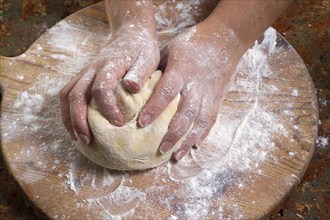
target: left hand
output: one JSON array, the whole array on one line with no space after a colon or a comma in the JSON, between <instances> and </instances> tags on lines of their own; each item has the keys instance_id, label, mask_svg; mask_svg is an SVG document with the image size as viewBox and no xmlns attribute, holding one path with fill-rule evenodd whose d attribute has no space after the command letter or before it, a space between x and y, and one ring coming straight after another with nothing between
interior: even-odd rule
<instances>
[{"instance_id":1,"label":"left hand","mask_svg":"<svg viewBox=\"0 0 330 220\"><path fill-rule=\"evenodd\" d=\"M179 160L190 151L191 147L201 142L208 134L215 122L219 110L225 95L235 74L237 64L243 53L242 47L235 37L234 33L225 26L221 27L216 27L216 31L211 26L203 24L202 22L171 40L161 53L161 66L165 67L164 73L151 97L141 112L139 118L139 124L144 127L151 123L180 92L181 96L178 108L160 145L160 152L165 153L171 150L177 141L191 129L185 138L180 148L173 153L173 157L177 160Z\"/></svg>"},{"instance_id":2,"label":"left hand","mask_svg":"<svg viewBox=\"0 0 330 220\"><path fill-rule=\"evenodd\" d=\"M108 43L90 63L62 89L60 94L61 106L61 110L63 123L73 139L76 139L75 135L78 135L85 144L91 143L93 137L87 120L88 112L87 106L91 98L94 98L101 113L108 121L117 126L122 126L124 123L124 118L114 95L118 83L121 79L126 90L132 93L137 93L151 74L156 70L159 62L159 50L154 29L150 27L135 24L133 25L124 25L114 31Z\"/></svg>"}]
</instances>

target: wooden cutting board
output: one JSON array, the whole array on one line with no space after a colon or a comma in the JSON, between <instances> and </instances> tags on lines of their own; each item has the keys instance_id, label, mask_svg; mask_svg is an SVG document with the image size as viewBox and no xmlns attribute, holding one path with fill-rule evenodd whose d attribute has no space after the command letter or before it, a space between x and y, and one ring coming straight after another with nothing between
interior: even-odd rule
<instances>
[{"instance_id":1,"label":"wooden cutting board","mask_svg":"<svg viewBox=\"0 0 330 220\"><path fill-rule=\"evenodd\" d=\"M157 168L138 172L120 172L108 170L93 164L80 154L61 123L60 109L58 93L68 80L79 72L97 53L107 41L111 32L106 21L104 3L99 3L78 12L60 22L44 34L22 55L12 58L1 57L1 91L3 95L1 110L1 131L2 151L7 167L34 207L43 215L56 219L201 219L210 218L249 219L264 218L276 210L285 198L299 182L305 171L312 156L316 139L318 123L318 110L314 87L304 64L293 48L270 27L257 43L244 55L238 67L235 82L225 100L215 125L200 149L194 150L180 163L167 163ZM183 28L201 20L210 12L215 3L200 3L193 1L182 1L177 8L169 1L165 3L157 2L155 7L160 43L164 43Z\"/></svg>"}]
</instances>

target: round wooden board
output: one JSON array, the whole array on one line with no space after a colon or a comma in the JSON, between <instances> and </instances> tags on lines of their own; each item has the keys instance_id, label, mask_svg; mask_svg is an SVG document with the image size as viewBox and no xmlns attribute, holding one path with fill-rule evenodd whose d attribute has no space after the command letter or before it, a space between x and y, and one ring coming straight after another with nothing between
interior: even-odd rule
<instances>
[{"instance_id":1,"label":"round wooden board","mask_svg":"<svg viewBox=\"0 0 330 220\"><path fill-rule=\"evenodd\" d=\"M200 149L195 150L179 164L168 163L151 170L136 172L117 172L102 168L89 161L80 154L61 123L60 109L58 93L65 83L88 63L109 39L110 32L104 9L104 3L99 3L76 13L60 22L49 30L30 47L26 53L14 58L1 57L1 87L3 95L1 111L1 131L2 151L9 170L34 206L46 216L55 219L114 219L194 219L217 218L253 219L266 217L276 209L302 177L312 156L317 133L318 111L314 87L304 64L292 47L272 29L268 29L258 43L244 55L238 68L235 82L225 100L216 124ZM156 2L156 14L160 43L164 42L183 28L200 20L208 14L215 3L196 5L182 1L182 7L173 8L173 2ZM186 15L187 11L194 14L193 18Z\"/></svg>"}]
</instances>

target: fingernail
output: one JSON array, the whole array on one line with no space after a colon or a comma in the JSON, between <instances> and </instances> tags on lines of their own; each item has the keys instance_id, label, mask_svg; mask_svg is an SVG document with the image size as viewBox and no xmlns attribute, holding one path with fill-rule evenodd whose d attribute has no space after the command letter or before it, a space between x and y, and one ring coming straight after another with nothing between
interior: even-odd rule
<instances>
[{"instance_id":1,"label":"fingernail","mask_svg":"<svg viewBox=\"0 0 330 220\"><path fill-rule=\"evenodd\" d=\"M139 123L141 127L144 127L148 125L149 124L151 119L150 115L146 114L142 114L139 119Z\"/></svg>"},{"instance_id":2,"label":"fingernail","mask_svg":"<svg viewBox=\"0 0 330 220\"><path fill-rule=\"evenodd\" d=\"M123 82L125 89L126 89L130 92L134 93L138 93L140 90L141 89L139 84L136 82L130 79L125 78L125 80Z\"/></svg>"},{"instance_id":3,"label":"fingernail","mask_svg":"<svg viewBox=\"0 0 330 220\"><path fill-rule=\"evenodd\" d=\"M183 150L176 152L174 156L174 159L177 161L181 160L185 155L185 151Z\"/></svg>"},{"instance_id":4,"label":"fingernail","mask_svg":"<svg viewBox=\"0 0 330 220\"><path fill-rule=\"evenodd\" d=\"M81 140L82 140L84 144L88 145L89 143L89 139L86 135L80 134L79 135Z\"/></svg>"},{"instance_id":5,"label":"fingernail","mask_svg":"<svg viewBox=\"0 0 330 220\"><path fill-rule=\"evenodd\" d=\"M173 145L171 142L165 142L161 144L160 149L161 154L164 154L171 150Z\"/></svg>"}]
</instances>

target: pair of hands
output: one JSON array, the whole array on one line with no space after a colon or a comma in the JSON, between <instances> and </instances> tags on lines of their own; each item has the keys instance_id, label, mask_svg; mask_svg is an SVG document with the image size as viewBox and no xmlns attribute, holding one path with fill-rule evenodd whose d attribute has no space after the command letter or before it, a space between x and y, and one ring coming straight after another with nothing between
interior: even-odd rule
<instances>
[{"instance_id":1,"label":"pair of hands","mask_svg":"<svg viewBox=\"0 0 330 220\"><path fill-rule=\"evenodd\" d=\"M160 145L160 153L167 153L183 135L192 127L179 149L173 153L173 157L178 160L188 153L192 146L197 145L207 136L215 121L221 104L235 72L237 64L242 54L232 42L236 40L233 34L226 27L221 31L214 31L211 26L201 23L176 36L160 52L154 30L137 25L129 25L122 27L115 32L106 47L102 49L95 59L87 66L63 88L60 95L62 116L64 125L75 140L74 130L87 145L92 139L92 134L87 121L87 106L92 96L94 97L102 115L113 124L121 127L124 123L123 116L116 103L114 93L118 81L122 80L125 89L132 93L137 93L152 73L159 67L163 70L163 75L151 97L142 110L138 119L141 127L148 126L180 92L181 97L177 111L170 124L167 132Z\"/></svg>"}]
</instances>

